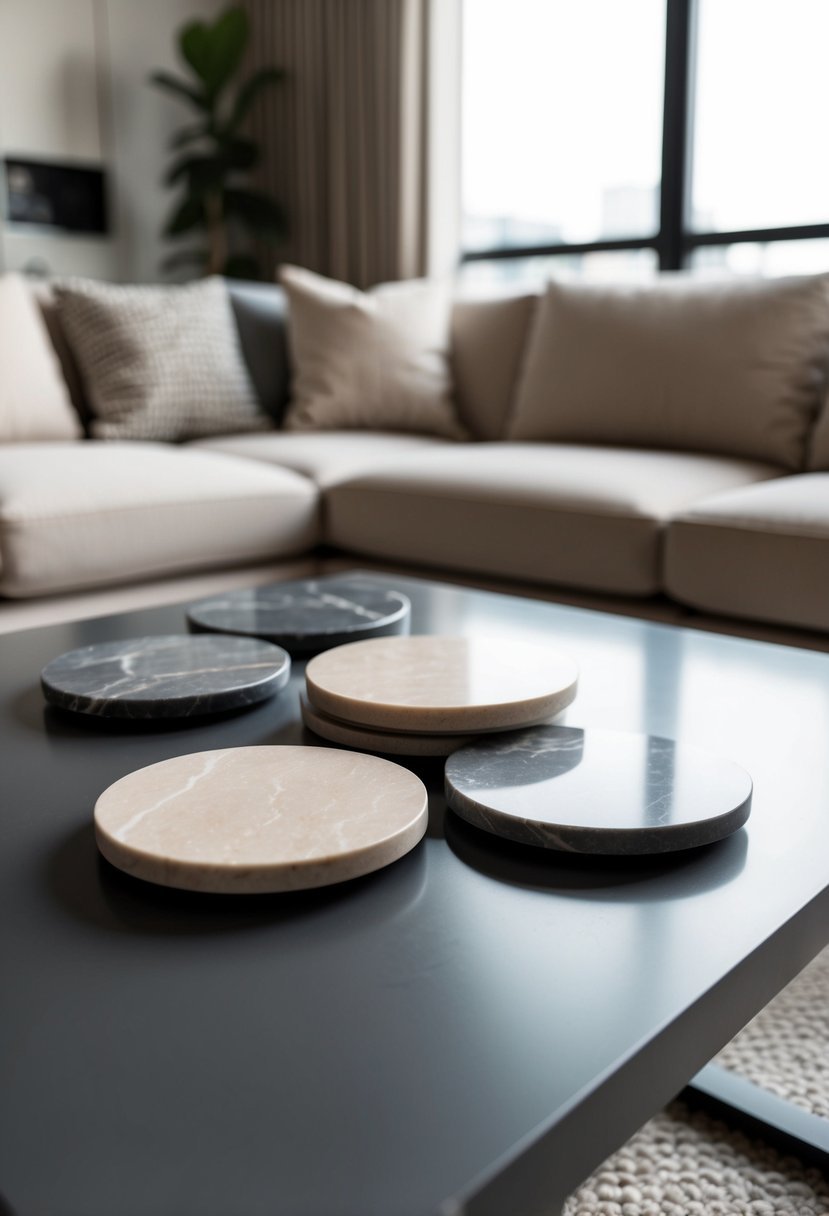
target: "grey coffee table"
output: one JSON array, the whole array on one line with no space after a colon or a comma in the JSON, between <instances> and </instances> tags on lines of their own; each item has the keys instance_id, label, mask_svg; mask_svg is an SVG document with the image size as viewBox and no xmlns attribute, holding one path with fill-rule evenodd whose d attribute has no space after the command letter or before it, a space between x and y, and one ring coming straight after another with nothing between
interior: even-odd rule
<instances>
[{"instance_id":1,"label":"grey coffee table","mask_svg":"<svg viewBox=\"0 0 829 1216\"><path fill-rule=\"evenodd\" d=\"M140 884L100 861L92 838L92 803L107 785L137 767L185 752L237 745L310 742L297 713L302 663L279 698L245 712L182 726L101 723L45 708L37 674L50 657L84 644L182 628L183 605L0 637L2 796L0 825L0 1210L24 1216L494 1216L550 1212L610 1153L681 1089L829 939L829 657L539 603L394 578L413 603L413 630L552 640L572 651L581 663L580 695L567 714L570 724L646 731L721 751L746 767L755 779L753 810L747 828L707 850L650 861L602 861L529 852L476 831L444 809L441 762L411 762L431 788L430 833L417 850L384 872L316 893L244 898L195 896ZM699 1088L744 1105L754 1088L707 1068ZM783 1130L824 1147L823 1124L804 1115Z\"/></svg>"}]
</instances>

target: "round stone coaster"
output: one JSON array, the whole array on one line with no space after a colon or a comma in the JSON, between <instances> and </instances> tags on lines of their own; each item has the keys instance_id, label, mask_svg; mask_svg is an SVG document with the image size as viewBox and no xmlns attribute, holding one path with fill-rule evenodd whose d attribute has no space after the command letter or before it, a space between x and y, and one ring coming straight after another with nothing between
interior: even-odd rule
<instances>
[{"instance_id":1,"label":"round stone coaster","mask_svg":"<svg viewBox=\"0 0 829 1216\"><path fill-rule=\"evenodd\" d=\"M209 635L195 637L174 635L139 638L95 645L68 652L49 663L41 672L41 685L47 702L62 709L111 718L134 719L173 718L211 714L255 704L274 695L288 683L291 667L290 656L281 648L259 640Z\"/></svg>"},{"instance_id":2,"label":"round stone coaster","mask_svg":"<svg viewBox=\"0 0 829 1216\"><path fill-rule=\"evenodd\" d=\"M747 772L732 761L668 739L638 734L544 725L486 742L478 741L452 755L446 764L445 785L448 805L470 824L514 841L563 851L616 855L652 854L696 847L716 842L742 827L751 812L752 782Z\"/></svg>"},{"instance_id":3,"label":"round stone coaster","mask_svg":"<svg viewBox=\"0 0 829 1216\"><path fill-rule=\"evenodd\" d=\"M211 893L269 893L325 886L375 871L402 857L420 841L427 827L427 792L421 781L406 769L387 760L337 749L287 746L260 746L217 750L176 757L134 772L109 787L97 801L94 813L96 839L102 855L116 867L136 877L165 886Z\"/></svg>"},{"instance_id":4,"label":"round stone coaster","mask_svg":"<svg viewBox=\"0 0 829 1216\"><path fill-rule=\"evenodd\" d=\"M230 592L192 605L186 612L191 629L258 637L277 643L292 652L317 652L368 636L396 635L407 632L411 608L409 599L404 594L361 579L334 579L323 581L309 580Z\"/></svg>"},{"instance_id":5,"label":"round stone coaster","mask_svg":"<svg viewBox=\"0 0 829 1216\"><path fill-rule=\"evenodd\" d=\"M307 696L315 710L351 724L396 732L443 733L512 730L552 717L572 702L576 693L578 670L570 658L543 646L503 640L456 637L412 636L360 641L333 649L310 660L306 670Z\"/></svg>"},{"instance_id":6,"label":"round stone coaster","mask_svg":"<svg viewBox=\"0 0 829 1216\"><path fill-rule=\"evenodd\" d=\"M302 719L306 727L326 740L355 749L389 754L428 757L444 757L473 741L476 736L459 734L434 735L383 731L342 722L315 709L304 695L300 699Z\"/></svg>"}]
</instances>

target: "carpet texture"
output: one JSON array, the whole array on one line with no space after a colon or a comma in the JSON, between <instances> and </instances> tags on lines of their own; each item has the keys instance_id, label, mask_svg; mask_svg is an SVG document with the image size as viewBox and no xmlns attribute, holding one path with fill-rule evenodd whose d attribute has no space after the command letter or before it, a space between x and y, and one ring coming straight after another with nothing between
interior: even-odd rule
<instances>
[{"instance_id":1,"label":"carpet texture","mask_svg":"<svg viewBox=\"0 0 829 1216\"><path fill-rule=\"evenodd\" d=\"M568 1200L562 1216L829 1216L829 1181L824 1174L743 1135L701 1112L691 1112L678 1101L648 1123L624 1147L606 1161ZM751 1022L719 1055L717 1062L815 1114L829 1118L829 948Z\"/></svg>"}]
</instances>

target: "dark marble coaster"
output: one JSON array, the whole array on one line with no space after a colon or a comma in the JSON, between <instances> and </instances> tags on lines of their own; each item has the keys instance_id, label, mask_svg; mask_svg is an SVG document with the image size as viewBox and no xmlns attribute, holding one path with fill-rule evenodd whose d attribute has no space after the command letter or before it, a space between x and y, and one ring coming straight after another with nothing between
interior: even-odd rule
<instances>
[{"instance_id":1,"label":"dark marble coaster","mask_svg":"<svg viewBox=\"0 0 829 1216\"><path fill-rule=\"evenodd\" d=\"M540 726L467 746L448 758L445 775L446 797L451 809L474 826L521 843L570 852L615 855L651 854L697 847L722 839L744 825L751 811L752 781L747 772L730 760L660 737L560 726Z\"/></svg>"},{"instance_id":2,"label":"dark marble coaster","mask_svg":"<svg viewBox=\"0 0 829 1216\"><path fill-rule=\"evenodd\" d=\"M139 719L190 717L231 710L254 704L271 697L288 683L291 665L289 654L277 646L257 640L210 635L195 637L176 635L140 638L95 645L68 652L49 663L41 672L41 685L47 702L62 709L110 718Z\"/></svg>"},{"instance_id":3,"label":"dark marble coaster","mask_svg":"<svg viewBox=\"0 0 829 1216\"><path fill-rule=\"evenodd\" d=\"M408 632L410 601L405 595L365 579L305 580L232 592L196 603L188 608L187 616L190 629L257 637L276 643L295 653L315 653L362 638L396 635Z\"/></svg>"}]
</instances>

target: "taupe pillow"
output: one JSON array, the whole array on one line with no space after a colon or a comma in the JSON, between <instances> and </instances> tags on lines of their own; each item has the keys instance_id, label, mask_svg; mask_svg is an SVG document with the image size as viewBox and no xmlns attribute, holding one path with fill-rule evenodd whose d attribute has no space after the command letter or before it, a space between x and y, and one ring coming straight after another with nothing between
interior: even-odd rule
<instances>
[{"instance_id":1,"label":"taupe pillow","mask_svg":"<svg viewBox=\"0 0 829 1216\"><path fill-rule=\"evenodd\" d=\"M697 282L681 276L667 276L653 285L632 287L550 284L537 311L508 433L509 439L604 443L705 451L767 461L791 469L803 468L809 431L818 410L829 364L829 275L755 281Z\"/></svg>"},{"instance_id":2,"label":"taupe pillow","mask_svg":"<svg viewBox=\"0 0 829 1216\"><path fill-rule=\"evenodd\" d=\"M505 295L488 298L463 298L455 300L452 323L452 370L458 409L461 419L477 439L498 440L504 437L534 313L539 298L537 294Z\"/></svg>"},{"instance_id":3,"label":"taupe pillow","mask_svg":"<svg viewBox=\"0 0 829 1216\"><path fill-rule=\"evenodd\" d=\"M60 322L80 369L93 417L91 428L94 437L108 439L178 440L217 434L261 430L273 425L261 412L242 354L225 283L217 276L181 287L125 286L85 281L59 285L56 290Z\"/></svg>"},{"instance_id":4,"label":"taupe pillow","mask_svg":"<svg viewBox=\"0 0 829 1216\"><path fill-rule=\"evenodd\" d=\"M289 299L288 336L293 368L293 394L284 423L287 430L364 429L424 433L459 439L464 435L453 406L448 359L451 307L451 285L440 281L418 280L380 285L367 293L295 267L283 267L279 277Z\"/></svg>"},{"instance_id":5,"label":"taupe pillow","mask_svg":"<svg viewBox=\"0 0 829 1216\"><path fill-rule=\"evenodd\" d=\"M19 274L10 273L0 276L0 443L27 441L70 440L80 437L82 430L79 418L71 403L68 388L62 376L58 359L32 290Z\"/></svg>"}]
</instances>

